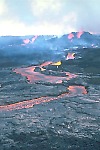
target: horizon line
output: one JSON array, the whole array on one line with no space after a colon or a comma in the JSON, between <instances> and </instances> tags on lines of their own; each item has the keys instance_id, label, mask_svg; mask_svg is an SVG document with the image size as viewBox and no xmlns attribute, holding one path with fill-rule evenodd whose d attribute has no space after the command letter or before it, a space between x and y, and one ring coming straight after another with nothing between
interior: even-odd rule
<instances>
[{"instance_id":1,"label":"horizon line","mask_svg":"<svg viewBox=\"0 0 100 150\"><path fill-rule=\"evenodd\" d=\"M59 34L32 34L18 35L14 35L10 34L6 35L0 35L0 37L11 36L59 36L68 35L72 33L77 33L81 32L85 33L83 32L88 33L89 33L93 35L100 35L100 33L95 33L87 31L73 31L69 33Z\"/></svg>"}]
</instances>

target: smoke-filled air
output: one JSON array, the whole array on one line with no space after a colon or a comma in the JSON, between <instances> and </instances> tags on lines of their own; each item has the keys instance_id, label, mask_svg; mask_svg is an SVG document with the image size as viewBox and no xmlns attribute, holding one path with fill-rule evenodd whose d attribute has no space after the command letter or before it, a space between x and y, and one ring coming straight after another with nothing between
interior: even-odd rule
<instances>
[{"instance_id":1,"label":"smoke-filled air","mask_svg":"<svg viewBox=\"0 0 100 150\"><path fill-rule=\"evenodd\" d=\"M100 14L100 10L99 5L100 7L100 1L98 0L48 0L0 0L0 35L61 35L67 33L79 31L84 31L97 34L100 33L100 20L99 18Z\"/></svg>"}]
</instances>

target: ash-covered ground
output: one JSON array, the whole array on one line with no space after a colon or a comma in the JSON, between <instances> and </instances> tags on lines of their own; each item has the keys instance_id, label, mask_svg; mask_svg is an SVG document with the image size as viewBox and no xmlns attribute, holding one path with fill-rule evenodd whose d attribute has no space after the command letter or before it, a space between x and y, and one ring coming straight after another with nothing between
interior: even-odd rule
<instances>
[{"instance_id":1,"label":"ash-covered ground","mask_svg":"<svg viewBox=\"0 0 100 150\"><path fill-rule=\"evenodd\" d=\"M74 95L67 97L63 97L59 99L34 105L33 107L23 109L7 110L0 110L0 150L42 150L40 149L47 150L96 150L100 150L100 48L82 48L80 49L71 49L63 50L60 52L55 51L51 53L50 51L38 52L38 50L32 53L27 54L13 55L5 55L1 52L0 59L0 106L6 106L20 102L34 99L45 96L48 97L56 97L63 93L68 92L67 88L70 86L84 86L88 92L85 94ZM48 75L49 74L48 70L54 71L56 76L58 76L59 72L69 72L78 76L69 80L65 80L61 83L56 84L45 82L44 80L39 82L31 83L28 82L26 77L20 74L16 74L13 70L17 68L25 68L35 65L39 65L48 61L52 61L54 62L61 61L61 65L57 66L46 66L46 70L45 74ZM75 59L64 60L69 52L75 54ZM37 70L38 72L41 70Z\"/></svg>"}]
</instances>

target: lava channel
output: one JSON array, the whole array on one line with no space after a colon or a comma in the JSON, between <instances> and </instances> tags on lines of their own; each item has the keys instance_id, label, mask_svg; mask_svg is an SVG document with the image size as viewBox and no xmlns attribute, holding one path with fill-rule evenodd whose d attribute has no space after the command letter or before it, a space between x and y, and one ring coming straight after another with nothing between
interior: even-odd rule
<instances>
[{"instance_id":1,"label":"lava channel","mask_svg":"<svg viewBox=\"0 0 100 150\"><path fill-rule=\"evenodd\" d=\"M35 105L37 105L43 103L49 102L54 100L58 100L59 99L68 97L73 96L85 94L87 94L87 91L85 87L83 86L69 86L68 88L69 92L66 92L57 96L58 97L43 96L45 97L36 98L31 100L27 100L20 102L19 102L12 104L0 106L0 111L7 111L18 110L22 109L31 108Z\"/></svg>"},{"instance_id":2,"label":"lava channel","mask_svg":"<svg viewBox=\"0 0 100 150\"><path fill-rule=\"evenodd\" d=\"M48 65L53 63L51 62L46 62L38 66L33 66L25 68L18 68L13 71L17 73L17 74L21 74L21 75L26 77L30 84L31 83L42 82L40 81L44 82L48 82L54 84L62 83L64 80L69 80L73 78L75 78L78 76L76 75L68 72L64 72L66 76L60 76L46 75L40 72L37 72L35 71L36 67L39 67L41 71L47 70L46 69L43 69L43 67Z\"/></svg>"}]
</instances>

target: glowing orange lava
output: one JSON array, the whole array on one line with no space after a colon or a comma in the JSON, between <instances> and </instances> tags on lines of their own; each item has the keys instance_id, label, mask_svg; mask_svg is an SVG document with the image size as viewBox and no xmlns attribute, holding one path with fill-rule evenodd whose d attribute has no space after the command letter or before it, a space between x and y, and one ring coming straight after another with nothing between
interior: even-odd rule
<instances>
[{"instance_id":1,"label":"glowing orange lava","mask_svg":"<svg viewBox=\"0 0 100 150\"><path fill-rule=\"evenodd\" d=\"M85 31L81 31L77 33L77 38L80 38L81 36L84 32Z\"/></svg>"},{"instance_id":2,"label":"glowing orange lava","mask_svg":"<svg viewBox=\"0 0 100 150\"><path fill-rule=\"evenodd\" d=\"M61 61L57 61L59 62L52 63L51 65L56 66L60 66L62 64Z\"/></svg>"},{"instance_id":3,"label":"glowing orange lava","mask_svg":"<svg viewBox=\"0 0 100 150\"><path fill-rule=\"evenodd\" d=\"M74 36L75 35L71 33L68 35L68 39L72 39Z\"/></svg>"},{"instance_id":4,"label":"glowing orange lava","mask_svg":"<svg viewBox=\"0 0 100 150\"><path fill-rule=\"evenodd\" d=\"M69 86L68 88L69 92L66 92L57 96L58 97L50 97L46 96L38 98L32 99L33 100L28 100L20 102L19 102L12 104L1 106L0 107L0 111L9 111L23 109L27 108L31 108L35 105L41 104L42 103L49 102L55 100L56 100L67 97L78 95L83 94L87 94L87 91L84 86Z\"/></svg>"},{"instance_id":5,"label":"glowing orange lava","mask_svg":"<svg viewBox=\"0 0 100 150\"><path fill-rule=\"evenodd\" d=\"M66 72L67 77L68 75L67 80L71 80L70 79L78 77L78 75L70 73L71 72Z\"/></svg>"},{"instance_id":6,"label":"glowing orange lava","mask_svg":"<svg viewBox=\"0 0 100 150\"><path fill-rule=\"evenodd\" d=\"M61 83L65 80L69 80L73 78L76 78L77 76L77 75L67 72L58 72L62 74L63 73L65 73L65 76L60 76L46 75L40 72L36 72L35 70L37 67L40 68L41 71L45 71L46 69L41 68L47 66L51 64L52 66L53 62L45 62L43 63L41 65L37 66L33 66L25 68L18 68L13 71L15 72L22 75L23 76L25 76L30 83L32 83L41 82L41 81L45 83L46 82L52 83L56 84ZM55 71L49 70L47 70L53 72ZM58 61L57 64L58 66Z\"/></svg>"},{"instance_id":7,"label":"glowing orange lava","mask_svg":"<svg viewBox=\"0 0 100 150\"><path fill-rule=\"evenodd\" d=\"M58 72L61 74L65 74L65 76L56 76L46 75L41 73L41 70L44 71L42 67L49 66L47 65L51 65L54 63L50 61L46 62L45 62L39 65L40 66L33 66L25 68L18 68L13 71L15 72L22 75L23 76L27 77L27 78L30 83L34 83L40 81L54 83L62 83L63 80L69 80L73 78L76 78L77 76L77 75L67 72ZM35 105L41 104L42 103L49 102L54 100L58 100L59 99L68 97L82 94L87 94L87 91L85 87L83 86L76 86L72 85L74 86L70 86L67 88L69 91L70 92L66 92L55 97L56 96L49 97L51 96L47 96L36 98L31 100L27 100L20 102L19 102L12 104L1 106L0 107L0 111L9 111L23 109L27 108L31 108ZM35 71L36 67L39 67L40 68L40 72L37 72ZM52 73L56 71L48 70L52 72ZM60 61L55 63L57 64L58 65Z\"/></svg>"},{"instance_id":8,"label":"glowing orange lava","mask_svg":"<svg viewBox=\"0 0 100 150\"><path fill-rule=\"evenodd\" d=\"M61 83L65 80L69 80L74 77L77 77L72 75L74 74L68 73L65 74L69 76L67 77L62 77L58 76L46 75L39 72L35 72L34 69L36 68L32 67L28 67L30 68L23 68L15 69L14 72L15 72L22 75L23 76L25 76L30 83L35 83L40 81L44 82L55 83L53 84Z\"/></svg>"},{"instance_id":9,"label":"glowing orange lava","mask_svg":"<svg viewBox=\"0 0 100 150\"><path fill-rule=\"evenodd\" d=\"M24 44L27 44L31 41L29 39L25 39L24 41L23 39Z\"/></svg>"},{"instance_id":10,"label":"glowing orange lava","mask_svg":"<svg viewBox=\"0 0 100 150\"><path fill-rule=\"evenodd\" d=\"M71 95L71 93L74 94L87 94L87 91L85 87L83 86L69 86L68 89L70 93Z\"/></svg>"},{"instance_id":11,"label":"glowing orange lava","mask_svg":"<svg viewBox=\"0 0 100 150\"><path fill-rule=\"evenodd\" d=\"M68 53L66 60L73 59L75 58L75 53Z\"/></svg>"},{"instance_id":12,"label":"glowing orange lava","mask_svg":"<svg viewBox=\"0 0 100 150\"><path fill-rule=\"evenodd\" d=\"M32 38L31 43L35 43L33 42L38 38L37 34L36 36Z\"/></svg>"}]
</instances>

